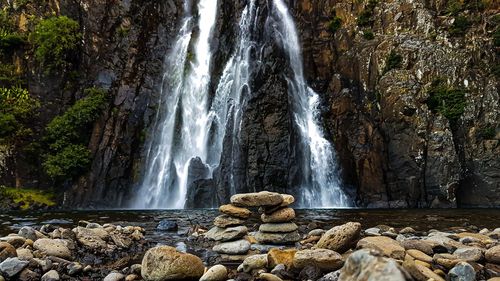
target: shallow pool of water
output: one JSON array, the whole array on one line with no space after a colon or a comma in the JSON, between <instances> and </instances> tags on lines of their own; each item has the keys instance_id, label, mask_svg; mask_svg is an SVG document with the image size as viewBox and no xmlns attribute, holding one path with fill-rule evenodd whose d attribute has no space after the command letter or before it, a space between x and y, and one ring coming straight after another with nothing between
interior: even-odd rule
<instances>
[{"instance_id":1,"label":"shallow pool of water","mask_svg":"<svg viewBox=\"0 0 500 281\"><path fill-rule=\"evenodd\" d=\"M80 220L95 222L102 224L107 223L140 226L146 229L146 237L160 242L177 235L184 236L191 227L200 226L206 229L211 228L213 219L218 215L218 211L214 209L206 209L202 210L99 210L28 212L13 211L0 214L0 235L6 235L16 231L23 226L39 227L45 224L57 225L63 227L75 227ZM361 223L364 229L382 224L391 226L396 228L410 226L417 230L426 231L430 229L446 230L451 227L458 227L472 225L482 228L494 229L500 226L500 209L411 209L405 210L353 209L302 209L297 211L296 223L300 225L308 225L312 223L318 227L328 229L336 225L350 221L356 221ZM170 233L161 232L156 230L159 221L164 219L176 220L179 227L178 232ZM248 226L259 225L258 217L254 216L247 222Z\"/></svg>"}]
</instances>

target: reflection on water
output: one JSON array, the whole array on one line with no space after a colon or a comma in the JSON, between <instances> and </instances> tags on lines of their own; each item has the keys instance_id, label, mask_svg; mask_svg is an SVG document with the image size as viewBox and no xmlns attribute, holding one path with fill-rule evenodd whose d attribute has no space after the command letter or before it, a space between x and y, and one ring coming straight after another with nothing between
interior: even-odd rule
<instances>
[{"instance_id":1,"label":"reflection on water","mask_svg":"<svg viewBox=\"0 0 500 281\"><path fill-rule=\"evenodd\" d=\"M23 226L31 226L38 227L46 224L50 224L65 227L75 227L81 219L102 224L107 223L140 226L146 229L146 237L161 242L173 236L184 235L191 227L199 225L207 229L211 227L213 219L218 215L218 211L214 209L208 210L111 210L31 212L8 212L0 214L0 235L6 235L15 231ZM500 227L500 209L449 209L445 210L425 209L399 210L331 209L305 209L296 211L297 217L296 221L298 225L307 225L313 223L322 228L329 228L348 221L356 221L362 223L364 229L382 224L389 225L396 228L410 226L418 230L425 231L432 229L446 230L451 227L469 225L474 225L480 228L486 227L490 229ZM155 231L159 221L164 219L176 220L180 230L176 233L167 233ZM259 223L258 217L254 216L247 222L247 226L253 226Z\"/></svg>"}]
</instances>

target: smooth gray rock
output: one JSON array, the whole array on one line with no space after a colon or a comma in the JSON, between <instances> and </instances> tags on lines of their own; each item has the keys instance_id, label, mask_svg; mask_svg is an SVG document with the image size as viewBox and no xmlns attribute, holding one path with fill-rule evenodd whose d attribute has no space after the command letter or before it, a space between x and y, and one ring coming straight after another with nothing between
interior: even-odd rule
<instances>
[{"instance_id":1,"label":"smooth gray rock","mask_svg":"<svg viewBox=\"0 0 500 281\"><path fill-rule=\"evenodd\" d=\"M0 272L7 277L11 278L19 273L25 268L27 267L29 263L28 261L24 261L17 258L8 258L1 263L0 264Z\"/></svg>"},{"instance_id":2,"label":"smooth gray rock","mask_svg":"<svg viewBox=\"0 0 500 281\"><path fill-rule=\"evenodd\" d=\"M220 241L224 242L233 240L238 239L244 236L248 233L248 230L246 226L240 226L224 228L219 227L215 226L205 233L205 237L216 241Z\"/></svg>"},{"instance_id":3,"label":"smooth gray rock","mask_svg":"<svg viewBox=\"0 0 500 281\"><path fill-rule=\"evenodd\" d=\"M292 232L298 229L298 227L295 223L291 222L289 223L269 223L261 224L259 228L259 231L263 232L274 233L285 233Z\"/></svg>"},{"instance_id":4,"label":"smooth gray rock","mask_svg":"<svg viewBox=\"0 0 500 281\"><path fill-rule=\"evenodd\" d=\"M31 239L32 241L36 241L37 239L36 231L32 227L24 226L19 230L18 235L25 238L26 239Z\"/></svg>"},{"instance_id":5,"label":"smooth gray rock","mask_svg":"<svg viewBox=\"0 0 500 281\"><path fill-rule=\"evenodd\" d=\"M200 281L225 281L227 278L228 272L226 267L222 265L215 265L207 270L207 271L200 279Z\"/></svg>"},{"instance_id":6,"label":"smooth gray rock","mask_svg":"<svg viewBox=\"0 0 500 281\"><path fill-rule=\"evenodd\" d=\"M474 269L471 265L466 262L460 262L454 267L449 271L448 275L449 281L475 281L476 279L476 274Z\"/></svg>"},{"instance_id":7,"label":"smooth gray rock","mask_svg":"<svg viewBox=\"0 0 500 281\"><path fill-rule=\"evenodd\" d=\"M105 281L120 281L124 280L126 276L123 274L114 272L109 274L102 280Z\"/></svg>"},{"instance_id":8,"label":"smooth gray rock","mask_svg":"<svg viewBox=\"0 0 500 281\"><path fill-rule=\"evenodd\" d=\"M218 244L213 247L213 251L217 252L217 253L234 255L245 254L249 251L251 244L246 240L243 239L239 240L230 242L226 242Z\"/></svg>"},{"instance_id":9,"label":"smooth gray rock","mask_svg":"<svg viewBox=\"0 0 500 281\"><path fill-rule=\"evenodd\" d=\"M57 271L55 270L50 270L42 276L41 281L59 281L60 279L60 277Z\"/></svg>"},{"instance_id":10,"label":"smooth gray rock","mask_svg":"<svg viewBox=\"0 0 500 281\"><path fill-rule=\"evenodd\" d=\"M381 257L377 257L371 254L370 250L366 249L362 250L359 250L351 254L347 259L344 266L341 268L340 272L339 281L356 281L367 280L363 278L370 276L370 281L406 281L405 275L398 264L395 260Z\"/></svg>"}]
</instances>

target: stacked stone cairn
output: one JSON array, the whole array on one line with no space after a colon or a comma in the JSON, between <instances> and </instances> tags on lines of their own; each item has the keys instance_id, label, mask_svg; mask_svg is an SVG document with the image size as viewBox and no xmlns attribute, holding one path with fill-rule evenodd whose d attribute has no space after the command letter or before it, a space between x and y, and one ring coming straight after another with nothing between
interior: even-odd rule
<instances>
[{"instance_id":1,"label":"stacked stone cairn","mask_svg":"<svg viewBox=\"0 0 500 281\"><path fill-rule=\"evenodd\" d=\"M204 236L218 242L213 248L214 251L220 254L224 260L243 260L249 252L251 244L245 237L247 235L248 231L247 227L243 225L252 214L250 210L230 204L220 206L219 210L222 214L214 219L214 227L209 230Z\"/></svg>"},{"instance_id":2,"label":"stacked stone cairn","mask_svg":"<svg viewBox=\"0 0 500 281\"><path fill-rule=\"evenodd\" d=\"M257 193L237 194L232 196L229 204L220 206L219 210L222 214L214 219L214 225L204 236L218 242L212 250L220 254L223 260L230 261L236 261L245 259L250 252L251 246L257 242L263 245L280 245L293 244L301 239L297 226L293 221L295 218L295 211L288 206L294 202L294 196L264 191ZM258 209L262 223L253 238L246 235L249 233L247 227L243 225L250 216L252 216L252 212L249 208Z\"/></svg>"}]
</instances>

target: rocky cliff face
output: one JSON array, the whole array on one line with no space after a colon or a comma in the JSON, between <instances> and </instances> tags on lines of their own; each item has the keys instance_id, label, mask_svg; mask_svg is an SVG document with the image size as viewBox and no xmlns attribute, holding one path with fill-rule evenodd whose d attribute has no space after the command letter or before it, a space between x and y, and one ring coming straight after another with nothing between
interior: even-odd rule
<instances>
[{"instance_id":1,"label":"rocky cliff face","mask_svg":"<svg viewBox=\"0 0 500 281\"><path fill-rule=\"evenodd\" d=\"M452 37L454 22L461 20L448 14L451 5L464 2L456 1L379 1L372 9L371 22L363 27L359 26L359 17L371 7L366 2L336 1L296 1L294 11L301 30L305 61L310 79L318 82L318 90L323 93L329 107L327 113L328 127L333 135L343 168L346 182L357 186L360 205L392 207L415 206L473 205L499 206L499 142L498 77L493 74L493 69L499 62L498 47L493 47L492 34L497 27L492 23L498 10L498 3L482 1L486 8L481 10L467 9L461 13L476 21L460 35ZM465 91L465 106L463 114L454 125L441 114L432 112L427 103L432 82L441 77L449 84ZM401 65L395 69L384 71L391 52L401 55ZM327 30L334 16L341 18L342 26L333 34ZM496 133L486 136L480 132L487 128ZM366 33L374 34L373 40Z\"/></svg>"},{"instance_id":2,"label":"rocky cliff face","mask_svg":"<svg viewBox=\"0 0 500 281\"><path fill-rule=\"evenodd\" d=\"M484 1L485 8L465 8L454 16L446 13L451 1L417 0L410 1L382 0L378 2L333 0L289 1L301 37L306 75L311 85L322 96L325 128L336 147L345 185L356 190L357 203L361 206L385 207L472 206L500 206L499 110L498 79L492 68L500 63L498 47L493 45L492 34L496 27L494 17L500 7L494 2ZM65 192L64 201L65 206L123 206L133 193L141 174L143 144L154 116L164 57L178 30L183 4L182 0L154 1L101 1L83 0L78 11L71 10L80 21L84 31L84 46L81 60L82 84L93 84L109 89L113 97L112 104L95 125L89 145L94 159L89 173L83 176ZM273 189L282 193L295 180L297 153L293 151L294 133L291 125L284 78L279 75L279 70L288 68L278 47L271 47L265 54L266 63L255 78L256 93L249 101L242 125L239 155L224 154L214 182L198 182L207 193L215 187L221 200L228 196L225 187L227 163L236 157L238 163L236 177L249 190ZM235 43L237 21L246 2L220 0L218 20L213 48L217 50L214 57L213 84L218 80ZM441 113L430 109L428 103L433 82L444 78L446 87L462 90L465 94L464 114L452 122ZM471 26L458 36L452 36L450 31L458 17L464 15L471 19ZM40 94L44 88L31 87L33 93ZM265 10L268 1L261 0L257 3ZM359 17L367 18L367 22L359 23ZM63 0L57 7L70 5Z\"/></svg>"}]
</instances>

